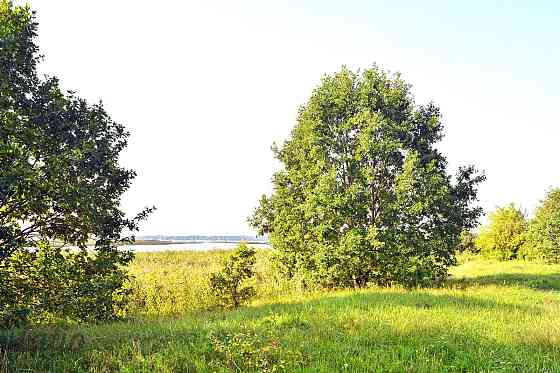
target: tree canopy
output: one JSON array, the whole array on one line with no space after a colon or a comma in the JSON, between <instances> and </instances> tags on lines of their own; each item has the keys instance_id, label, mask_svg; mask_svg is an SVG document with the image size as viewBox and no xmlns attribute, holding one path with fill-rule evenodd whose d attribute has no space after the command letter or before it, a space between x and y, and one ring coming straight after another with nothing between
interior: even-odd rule
<instances>
[{"instance_id":1,"label":"tree canopy","mask_svg":"<svg viewBox=\"0 0 560 373\"><path fill-rule=\"evenodd\" d=\"M544 199L537 208L533 219L529 222L526 241L521 251L521 256L527 259L536 259L556 263L560 262L560 187L549 191Z\"/></svg>"},{"instance_id":2,"label":"tree canopy","mask_svg":"<svg viewBox=\"0 0 560 373\"><path fill-rule=\"evenodd\" d=\"M486 256L502 260L514 259L518 257L518 253L524 243L527 224L525 217L521 211L512 204L499 208L489 214L489 223L481 229L475 244L480 248L481 253Z\"/></svg>"},{"instance_id":3,"label":"tree canopy","mask_svg":"<svg viewBox=\"0 0 560 373\"><path fill-rule=\"evenodd\" d=\"M436 283L446 278L448 267L455 262L454 251L461 231L475 226L482 210L473 205L477 194L477 185L485 178L471 166L460 168L454 180L447 172L447 160L434 146L442 137L443 128L440 111L433 103L416 105L409 86L397 75L392 75L375 66L362 71L353 72L346 68L333 75L325 76L306 104L300 108L296 125L287 141L280 147L273 146L273 152L284 167L273 175L274 190L271 196L263 196L250 221L262 233L268 233L276 253L278 265L287 276L301 276L305 281L319 283L326 286L363 286L368 283L387 284L398 283L412 286Z\"/></svg>"},{"instance_id":4,"label":"tree canopy","mask_svg":"<svg viewBox=\"0 0 560 373\"><path fill-rule=\"evenodd\" d=\"M128 219L120 208L120 198L129 187L136 173L119 165L118 156L126 146L129 135L124 126L113 121L100 103L90 104L72 92L63 92L56 77L39 77L36 67L41 60L35 40L37 25L33 14L27 6L19 7L6 0L0 0L0 278L1 285L0 296L7 307L20 299L22 304L38 302L37 296L26 297L21 288L14 287L13 275L23 276L23 267L14 268L24 254L28 263L37 260L39 254L27 249L46 247L50 241L76 246L82 250L81 254L69 253L65 256L53 255L51 259L66 260L79 268L89 268L83 273L72 273L77 285L94 280L101 289L100 281L115 275L120 265L130 262L131 254L117 250L116 244L120 241L133 239L132 234L137 229L139 221L147 216L151 209L146 209L136 216ZM121 280L103 289L109 302L113 292L123 284ZM84 254L89 241L95 243L95 256ZM61 283L72 283L69 278L62 278ZM90 286L88 295L93 295ZM103 298L99 289L98 298Z\"/></svg>"}]
</instances>

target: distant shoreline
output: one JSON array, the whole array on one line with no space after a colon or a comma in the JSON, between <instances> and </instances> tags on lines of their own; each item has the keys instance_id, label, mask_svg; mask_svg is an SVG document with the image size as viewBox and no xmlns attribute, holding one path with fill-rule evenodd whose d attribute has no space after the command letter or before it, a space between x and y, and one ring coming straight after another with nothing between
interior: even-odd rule
<instances>
[{"instance_id":1,"label":"distant shoreline","mask_svg":"<svg viewBox=\"0 0 560 373\"><path fill-rule=\"evenodd\" d=\"M158 245L184 244L192 244L215 243L223 243L234 244L238 243L255 244L268 244L268 241L254 240L229 240L225 239L221 240L169 240L147 239L137 239L131 246Z\"/></svg>"}]
</instances>

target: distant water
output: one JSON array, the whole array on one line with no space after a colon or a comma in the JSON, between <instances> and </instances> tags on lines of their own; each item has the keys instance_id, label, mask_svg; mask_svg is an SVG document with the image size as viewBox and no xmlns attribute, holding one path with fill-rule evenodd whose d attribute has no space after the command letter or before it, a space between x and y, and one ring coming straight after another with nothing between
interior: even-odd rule
<instances>
[{"instance_id":1,"label":"distant water","mask_svg":"<svg viewBox=\"0 0 560 373\"><path fill-rule=\"evenodd\" d=\"M120 246L124 249L129 249L136 252L151 252L174 251L206 251L224 249L233 249L240 244L236 242L195 242L191 243L175 243L167 244L145 245L126 245ZM271 248L270 244L262 243L249 243L248 246L259 248Z\"/></svg>"}]
</instances>

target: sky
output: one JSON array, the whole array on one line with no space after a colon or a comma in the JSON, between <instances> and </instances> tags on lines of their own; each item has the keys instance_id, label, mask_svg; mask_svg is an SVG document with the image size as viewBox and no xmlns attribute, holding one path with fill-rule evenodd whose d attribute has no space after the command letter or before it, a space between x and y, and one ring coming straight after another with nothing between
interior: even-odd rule
<instances>
[{"instance_id":1,"label":"sky","mask_svg":"<svg viewBox=\"0 0 560 373\"><path fill-rule=\"evenodd\" d=\"M122 164L139 173L130 190L123 196L122 207L131 216L146 206L155 205L158 209L141 227L140 235L221 234L254 234L246 222L261 194L272 191L271 176L280 166L273 158L269 147L286 139L295 124L298 107L303 105L324 74L332 74L345 65L352 69L371 67L374 63L387 70L400 73L412 86L417 103L435 102L442 110L446 136L438 147L448 158L451 172L461 165L474 164L486 173L487 181L480 187L479 200L487 212L513 201L529 215L550 187L560 186L560 75L558 71L560 64L560 3L553 1L306 1L192 0L186 1L80 0L31 0L39 25L38 43L45 58L40 72L59 77L64 87L93 102L102 100L109 115L131 131L130 144L122 156Z\"/></svg>"}]
</instances>

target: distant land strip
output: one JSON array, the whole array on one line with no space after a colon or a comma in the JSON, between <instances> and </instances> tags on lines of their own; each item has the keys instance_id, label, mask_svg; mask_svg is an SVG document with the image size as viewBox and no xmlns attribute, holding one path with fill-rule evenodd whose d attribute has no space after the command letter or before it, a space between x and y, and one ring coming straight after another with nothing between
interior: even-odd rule
<instances>
[{"instance_id":1,"label":"distant land strip","mask_svg":"<svg viewBox=\"0 0 560 373\"><path fill-rule=\"evenodd\" d=\"M183 243L189 243L189 244L210 242L217 243L233 243L244 242L250 244L268 244L268 237L264 236L229 235L214 236L196 235L176 236L154 235L152 236L140 236L136 238L135 245L161 245Z\"/></svg>"}]
</instances>

